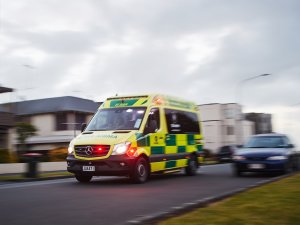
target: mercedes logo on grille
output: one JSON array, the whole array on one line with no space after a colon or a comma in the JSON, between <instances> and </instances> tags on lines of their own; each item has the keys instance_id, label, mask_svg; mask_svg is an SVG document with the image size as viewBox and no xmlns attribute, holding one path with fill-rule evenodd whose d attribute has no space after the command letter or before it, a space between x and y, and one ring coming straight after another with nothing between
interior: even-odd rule
<instances>
[{"instance_id":1,"label":"mercedes logo on grille","mask_svg":"<svg viewBox=\"0 0 300 225\"><path fill-rule=\"evenodd\" d=\"M92 146L87 146L85 150L86 155L92 155L93 151L93 150Z\"/></svg>"}]
</instances>

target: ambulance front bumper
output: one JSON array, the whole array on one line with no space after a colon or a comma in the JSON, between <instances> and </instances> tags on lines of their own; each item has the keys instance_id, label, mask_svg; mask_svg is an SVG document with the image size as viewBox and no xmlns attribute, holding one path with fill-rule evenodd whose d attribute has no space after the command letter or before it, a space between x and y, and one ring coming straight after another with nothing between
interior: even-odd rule
<instances>
[{"instance_id":1,"label":"ambulance front bumper","mask_svg":"<svg viewBox=\"0 0 300 225\"><path fill-rule=\"evenodd\" d=\"M67 160L67 171L76 174L86 174L94 176L127 176L131 172L135 162L135 158L130 158L126 155L122 155L110 156L110 157L106 159L96 160L88 160L90 159L83 160L75 158L73 155L69 155L66 160Z\"/></svg>"}]
</instances>

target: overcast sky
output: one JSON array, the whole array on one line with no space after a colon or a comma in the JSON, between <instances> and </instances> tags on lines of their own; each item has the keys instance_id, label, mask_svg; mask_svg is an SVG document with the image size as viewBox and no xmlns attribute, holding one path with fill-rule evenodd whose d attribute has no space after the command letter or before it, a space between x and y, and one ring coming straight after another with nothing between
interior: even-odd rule
<instances>
[{"instance_id":1,"label":"overcast sky","mask_svg":"<svg viewBox=\"0 0 300 225\"><path fill-rule=\"evenodd\" d=\"M230 0L112 0L0 0L0 84L18 90L13 96L1 95L1 102L13 100L34 99L69 95L101 101L110 96L117 94L161 93L173 95L192 100L198 104L211 103L225 103L238 101L245 106L245 111L273 113L275 131L288 133L297 138L296 132L300 134L300 0L242 0L238 1ZM270 72L270 76L262 77L240 84L243 79Z\"/></svg>"}]
</instances>

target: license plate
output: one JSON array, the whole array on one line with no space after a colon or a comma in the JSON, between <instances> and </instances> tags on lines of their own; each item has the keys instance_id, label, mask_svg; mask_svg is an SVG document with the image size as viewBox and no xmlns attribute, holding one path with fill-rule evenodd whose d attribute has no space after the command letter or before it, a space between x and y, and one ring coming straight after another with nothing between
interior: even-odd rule
<instances>
[{"instance_id":1,"label":"license plate","mask_svg":"<svg viewBox=\"0 0 300 225\"><path fill-rule=\"evenodd\" d=\"M253 169L261 169L265 168L265 165L263 164L250 164L249 163L248 168Z\"/></svg>"},{"instance_id":2,"label":"license plate","mask_svg":"<svg viewBox=\"0 0 300 225\"><path fill-rule=\"evenodd\" d=\"M85 171L95 171L95 166L83 166L82 170Z\"/></svg>"}]
</instances>

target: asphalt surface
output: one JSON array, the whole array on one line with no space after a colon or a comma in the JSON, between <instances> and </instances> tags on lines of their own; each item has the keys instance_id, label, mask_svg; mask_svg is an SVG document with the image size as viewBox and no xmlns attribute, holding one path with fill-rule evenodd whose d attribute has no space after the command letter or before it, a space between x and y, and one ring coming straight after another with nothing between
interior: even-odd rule
<instances>
[{"instance_id":1,"label":"asphalt surface","mask_svg":"<svg viewBox=\"0 0 300 225\"><path fill-rule=\"evenodd\" d=\"M6 225L24 224L37 225L84 224L95 225L114 225L125 224L141 217L168 210L171 208L203 198L212 197L219 194L248 186L252 184L272 178L274 176L266 175L252 174L242 177L233 177L230 164L221 164L219 165L213 165L200 168L197 176L189 177L181 173L167 175L153 176L146 184L131 184L126 178L120 177L102 177L94 179L88 184L80 184L73 178L57 180L41 181L18 183L3 183L0 187L0 212L1 224Z\"/></svg>"}]
</instances>

